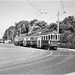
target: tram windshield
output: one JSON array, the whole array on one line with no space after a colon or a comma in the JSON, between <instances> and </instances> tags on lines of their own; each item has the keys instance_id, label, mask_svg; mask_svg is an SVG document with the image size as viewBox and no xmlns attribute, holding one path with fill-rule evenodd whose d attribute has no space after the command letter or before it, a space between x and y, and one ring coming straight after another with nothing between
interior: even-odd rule
<instances>
[{"instance_id":1,"label":"tram windshield","mask_svg":"<svg viewBox=\"0 0 75 75\"><path fill-rule=\"evenodd\" d=\"M51 40L57 40L57 35L53 34L51 36Z\"/></svg>"},{"instance_id":2,"label":"tram windshield","mask_svg":"<svg viewBox=\"0 0 75 75\"><path fill-rule=\"evenodd\" d=\"M51 40L60 40L60 35L58 34L51 34Z\"/></svg>"}]
</instances>

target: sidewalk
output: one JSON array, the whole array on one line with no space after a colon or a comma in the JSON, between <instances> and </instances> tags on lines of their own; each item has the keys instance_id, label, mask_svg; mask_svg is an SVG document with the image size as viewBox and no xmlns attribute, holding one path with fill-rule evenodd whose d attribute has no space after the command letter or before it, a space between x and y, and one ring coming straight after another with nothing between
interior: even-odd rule
<instances>
[{"instance_id":1,"label":"sidewalk","mask_svg":"<svg viewBox=\"0 0 75 75\"><path fill-rule=\"evenodd\" d=\"M67 50L68 51L75 51L75 49L71 49L65 48L59 48L57 49L61 49L65 51Z\"/></svg>"},{"instance_id":2,"label":"sidewalk","mask_svg":"<svg viewBox=\"0 0 75 75\"><path fill-rule=\"evenodd\" d=\"M75 71L74 73L65 74L68 75L75 75Z\"/></svg>"}]
</instances>

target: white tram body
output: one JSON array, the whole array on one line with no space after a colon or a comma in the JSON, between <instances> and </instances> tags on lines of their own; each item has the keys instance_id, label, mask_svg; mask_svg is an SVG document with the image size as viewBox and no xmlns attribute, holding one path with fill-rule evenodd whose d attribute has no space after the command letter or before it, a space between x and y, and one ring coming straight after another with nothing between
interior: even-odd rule
<instances>
[{"instance_id":1,"label":"white tram body","mask_svg":"<svg viewBox=\"0 0 75 75\"><path fill-rule=\"evenodd\" d=\"M52 50L50 49L54 50L52 49L57 50L58 44L60 40L60 34L59 34L56 32L51 32L52 33L48 32L48 33L37 34L36 36L36 34L32 35L24 35L20 36L18 41L20 45L20 41L23 46L27 46L29 47L32 46L30 47L43 48L49 49ZM22 39L21 41L19 40Z\"/></svg>"}]
</instances>

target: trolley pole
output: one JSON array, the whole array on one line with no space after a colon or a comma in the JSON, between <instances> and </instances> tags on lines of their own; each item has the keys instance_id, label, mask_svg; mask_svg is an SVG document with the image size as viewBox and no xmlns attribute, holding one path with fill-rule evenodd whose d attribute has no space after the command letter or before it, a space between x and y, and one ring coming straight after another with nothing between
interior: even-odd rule
<instances>
[{"instance_id":1,"label":"trolley pole","mask_svg":"<svg viewBox=\"0 0 75 75\"><path fill-rule=\"evenodd\" d=\"M59 34L59 13L58 11L58 16L57 27L57 31Z\"/></svg>"}]
</instances>

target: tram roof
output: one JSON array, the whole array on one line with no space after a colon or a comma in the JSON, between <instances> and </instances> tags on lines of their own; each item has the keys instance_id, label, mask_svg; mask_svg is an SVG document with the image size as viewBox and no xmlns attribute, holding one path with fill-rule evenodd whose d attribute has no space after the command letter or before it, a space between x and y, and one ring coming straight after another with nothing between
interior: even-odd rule
<instances>
[{"instance_id":1,"label":"tram roof","mask_svg":"<svg viewBox=\"0 0 75 75\"><path fill-rule=\"evenodd\" d=\"M40 32L37 34L22 34L18 37L22 37L20 38L25 37L37 36L45 35L50 34L58 34L57 31L55 31L51 32L41 33Z\"/></svg>"},{"instance_id":2,"label":"tram roof","mask_svg":"<svg viewBox=\"0 0 75 75\"><path fill-rule=\"evenodd\" d=\"M41 36L51 34L60 34L56 31L52 31L54 32L48 32L40 33L40 32L37 34L22 34L19 36L14 39L23 39L25 37L37 36Z\"/></svg>"}]
</instances>

